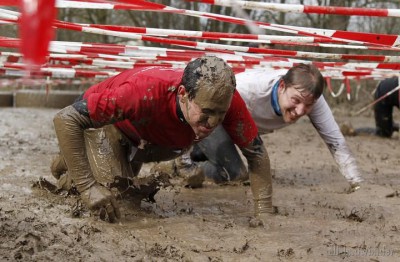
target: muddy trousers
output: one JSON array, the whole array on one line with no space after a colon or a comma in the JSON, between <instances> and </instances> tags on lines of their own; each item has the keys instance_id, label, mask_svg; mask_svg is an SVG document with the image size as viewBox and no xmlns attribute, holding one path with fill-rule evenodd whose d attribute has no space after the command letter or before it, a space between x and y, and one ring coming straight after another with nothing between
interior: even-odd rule
<instances>
[{"instance_id":1,"label":"muddy trousers","mask_svg":"<svg viewBox=\"0 0 400 262\"><path fill-rule=\"evenodd\" d=\"M202 158L200 154L204 154L206 161L200 164L206 176L218 183L227 181L244 180L248 178L248 174L247 169L236 147L230 137L221 125L220 125L208 136L195 145L192 152L191 156L197 155L197 159ZM196 160L196 157L192 157L193 160Z\"/></svg>"},{"instance_id":2,"label":"muddy trousers","mask_svg":"<svg viewBox=\"0 0 400 262\"><path fill-rule=\"evenodd\" d=\"M114 182L115 178L122 177L131 178L139 174L141 168L143 163L163 161L174 159L182 154L182 150L175 150L147 144L142 145L142 149L132 146L130 142L114 125L109 125L104 127L95 129L88 129L84 131L85 139L85 147L87 155L93 175L98 183L105 185ZM67 172L68 168L65 163L64 159L62 155L58 155L53 161L51 167L51 171L54 177L58 179L63 180L61 185L64 189L68 189L68 185L70 186L72 181L67 174L62 177L60 176Z\"/></svg>"}]
</instances>

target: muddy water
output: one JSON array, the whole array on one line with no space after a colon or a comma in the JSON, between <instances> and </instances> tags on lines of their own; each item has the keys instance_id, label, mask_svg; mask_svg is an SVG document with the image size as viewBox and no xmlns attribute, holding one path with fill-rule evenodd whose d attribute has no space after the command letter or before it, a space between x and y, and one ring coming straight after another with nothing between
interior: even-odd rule
<instances>
[{"instance_id":1,"label":"muddy water","mask_svg":"<svg viewBox=\"0 0 400 262\"><path fill-rule=\"evenodd\" d=\"M186 213L200 213L203 215L217 215L224 214L228 216L235 214L239 214L242 216L248 216L252 215L253 208L250 187L238 186L216 186L206 182L204 186L200 190L196 190L184 188L180 188L174 192L169 192L165 190L161 191L156 197L157 203L157 214L162 215L164 210L168 213L173 212L182 213L183 211Z\"/></svg>"}]
</instances>

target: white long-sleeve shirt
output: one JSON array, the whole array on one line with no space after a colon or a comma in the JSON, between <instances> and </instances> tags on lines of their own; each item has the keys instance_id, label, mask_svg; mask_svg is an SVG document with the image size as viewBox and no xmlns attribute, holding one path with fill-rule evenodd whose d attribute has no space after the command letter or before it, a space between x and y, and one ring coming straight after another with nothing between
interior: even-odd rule
<instances>
[{"instance_id":1,"label":"white long-sleeve shirt","mask_svg":"<svg viewBox=\"0 0 400 262\"><path fill-rule=\"evenodd\" d=\"M286 74L287 70L251 69L241 73L236 74L237 89L247 105L258 128L260 134L265 134L292 124L284 122L283 117L276 114L272 105L272 94L273 86L280 80L282 76ZM328 147L332 155L339 167L341 174L352 184L362 181L355 159L350 151L329 107L322 95L316 102L308 115L311 122Z\"/></svg>"}]
</instances>

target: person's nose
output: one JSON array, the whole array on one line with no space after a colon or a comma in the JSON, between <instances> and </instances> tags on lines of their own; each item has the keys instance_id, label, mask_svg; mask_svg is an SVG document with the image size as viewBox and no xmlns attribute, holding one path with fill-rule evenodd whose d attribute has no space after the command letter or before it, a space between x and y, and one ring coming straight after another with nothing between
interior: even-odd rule
<instances>
[{"instance_id":1,"label":"person's nose","mask_svg":"<svg viewBox=\"0 0 400 262\"><path fill-rule=\"evenodd\" d=\"M302 116L306 114L306 106L303 104L299 104L296 108L296 110L295 111L298 116Z\"/></svg>"}]
</instances>

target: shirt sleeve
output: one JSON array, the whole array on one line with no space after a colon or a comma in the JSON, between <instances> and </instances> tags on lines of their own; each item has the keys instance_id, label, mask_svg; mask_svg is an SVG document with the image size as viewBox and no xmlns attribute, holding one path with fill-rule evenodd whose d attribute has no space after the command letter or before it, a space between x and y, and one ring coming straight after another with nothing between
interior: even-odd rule
<instances>
[{"instance_id":1,"label":"shirt sleeve","mask_svg":"<svg viewBox=\"0 0 400 262\"><path fill-rule=\"evenodd\" d=\"M344 137L340 130L328 105L323 96L321 96L317 101L309 115L308 115L312 123L321 137L324 141L328 147L332 155L339 167L341 174L351 183L357 183L362 181L358 167L356 161L347 145Z\"/></svg>"},{"instance_id":2,"label":"shirt sleeve","mask_svg":"<svg viewBox=\"0 0 400 262\"><path fill-rule=\"evenodd\" d=\"M239 93L235 90L230 107L228 111L222 124L229 135L232 139L234 143L240 147L245 147L256 138L258 132L257 127L252 117Z\"/></svg>"}]
</instances>

